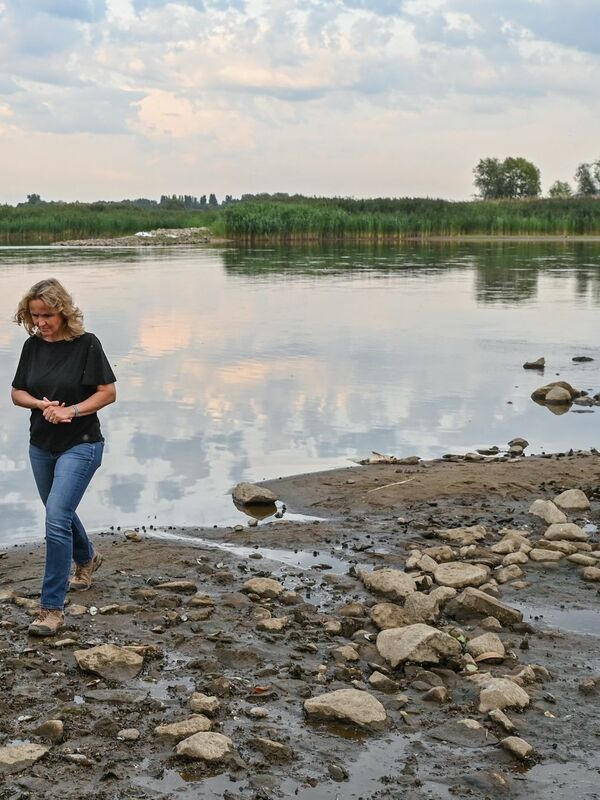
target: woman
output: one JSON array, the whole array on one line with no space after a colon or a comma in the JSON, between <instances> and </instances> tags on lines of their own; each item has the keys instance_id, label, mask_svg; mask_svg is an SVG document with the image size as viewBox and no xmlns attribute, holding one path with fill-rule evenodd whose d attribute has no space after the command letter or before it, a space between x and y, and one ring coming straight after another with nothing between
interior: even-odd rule
<instances>
[{"instance_id":1,"label":"woman","mask_svg":"<svg viewBox=\"0 0 600 800\"><path fill-rule=\"evenodd\" d=\"M82 313L74 304L71 296L56 279L47 279L35 284L20 302L13 321L27 329L30 338L24 344L12 387L13 404L30 410L30 462L39 493L46 508L46 559L39 614L29 628L30 635L53 636L64 624L64 604L69 585L71 561L75 560L75 571L70 583L70 589L86 590L92 585L92 573L101 565L102 557L92 546L82 524L75 512L93 475L101 463L104 443L96 411L116 400L115 377L98 339L84 330Z\"/></svg>"}]
</instances>

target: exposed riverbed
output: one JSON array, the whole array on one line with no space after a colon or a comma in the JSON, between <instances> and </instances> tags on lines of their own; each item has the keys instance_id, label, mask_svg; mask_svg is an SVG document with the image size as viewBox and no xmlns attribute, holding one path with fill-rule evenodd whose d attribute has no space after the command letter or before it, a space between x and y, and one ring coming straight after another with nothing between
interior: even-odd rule
<instances>
[{"instance_id":1,"label":"exposed riverbed","mask_svg":"<svg viewBox=\"0 0 600 800\"><path fill-rule=\"evenodd\" d=\"M521 799L598 798L598 690L590 679L600 676L596 584L582 580L582 567L563 558L555 564L526 562L521 578L491 588L491 597L523 611L523 623L503 625L498 632L507 653L500 663L480 663L478 672L517 676L529 665L536 668L521 684L531 700L526 710L504 709L517 734L534 747L535 755L521 763L496 743L509 734L479 710L478 688L459 664L390 667L374 645L378 630L369 616L374 605L389 600L368 589L356 575L383 567L403 570L410 551L446 544L439 536L444 529L483 524L487 535L469 555L453 544L454 557L464 563L499 563L494 550L505 528L520 529L535 545L548 526L527 511L534 498L550 499L566 488L580 488L591 498L591 510L568 513L569 521L589 528L589 552L596 552L600 504L597 498L600 456L566 456L475 464L428 462L413 466L378 465L299 476L267 482L291 511L317 516L310 522L279 520L242 528L178 528L141 532L141 541L125 539L125 531L103 533L95 538L106 559L91 591L72 595L66 630L58 638L68 642L29 640L27 607L14 603L14 595L36 602L43 556L39 547L10 547L0 562L2 628L0 632L1 746L17 742L45 743L51 750L33 766L0 779L0 798L54 798L57 788L66 800L84 797L93 785L95 798L219 798L237 800L281 798L374 800L511 797ZM194 690L219 697L220 707L212 716L212 729L231 738L234 749L225 762L212 766L176 755L174 741L156 733L156 726L188 718ZM309 697L352 686L370 692L385 708L386 724L378 730L306 719L303 702ZM81 671L72 652L106 643L141 646L145 659L139 676L118 682ZM434 625L470 640L485 632L482 616L460 621L447 610ZM442 727L466 718L479 722L485 735L458 745ZM280 582L285 590L278 600L247 593L244 583L261 575ZM62 720L64 733L55 743L36 732L43 721ZM196 595L159 588L167 580L191 581ZM368 683L375 670L384 673L396 687L382 691ZM260 630L260 620L288 618L280 633ZM424 698L438 684L448 692L443 703ZM125 729L137 729L140 738L128 741L118 735Z\"/></svg>"}]
</instances>

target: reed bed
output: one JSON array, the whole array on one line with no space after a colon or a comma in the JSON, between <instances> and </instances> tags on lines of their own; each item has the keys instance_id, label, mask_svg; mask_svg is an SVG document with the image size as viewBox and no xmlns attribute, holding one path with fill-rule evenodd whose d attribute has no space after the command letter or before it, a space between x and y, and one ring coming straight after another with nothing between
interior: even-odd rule
<instances>
[{"instance_id":1,"label":"reed bed","mask_svg":"<svg viewBox=\"0 0 600 800\"><path fill-rule=\"evenodd\" d=\"M365 200L317 198L285 201L246 201L228 206L223 211L226 234L234 239L291 241L304 239L322 241L339 239L376 240L411 238L424 238L432 236L493 235L529 236L534 235L600 235L600 199L589 198L456 202L422 199L381 199Z\"/></svg>"},{"instance_id":2,"label":"reed bed","mask_svg":"<svg viewBox=\"0 0 600 800\"><path fill-rule=\"evenodd\" d=\"M0 206L0 242L7 244L48 243L67 239L111 237L133 234L139 231L160 228L209 227L215 216L215 211L188 211L138 207L131 204L101 203L84 204L76 203L50 203L36 205L10 206L6 205Z\"/></svg>"}]
</instances>

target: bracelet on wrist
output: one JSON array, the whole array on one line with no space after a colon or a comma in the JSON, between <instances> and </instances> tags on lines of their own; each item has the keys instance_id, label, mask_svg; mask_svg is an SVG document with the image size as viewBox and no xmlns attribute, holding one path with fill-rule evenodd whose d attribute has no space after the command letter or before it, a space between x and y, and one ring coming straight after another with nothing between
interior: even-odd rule
<instances>
[{"instance_id":1,"label":"bracelet on wrist","mask_svg":"<svg viewBox=\"0 0 600 800\"><path fill-rule=\"evenodd\" d=\"M78 417L80 414L80 412L78 407L75 403L72 407L73 409L73 417Z\"/></svg>"}]
</instances>

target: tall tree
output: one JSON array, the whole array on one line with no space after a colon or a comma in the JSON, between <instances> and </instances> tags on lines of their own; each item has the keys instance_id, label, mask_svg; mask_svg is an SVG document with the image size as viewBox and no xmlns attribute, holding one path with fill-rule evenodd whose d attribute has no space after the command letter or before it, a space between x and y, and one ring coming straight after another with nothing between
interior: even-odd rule
<instances>
[{"instance_id":1,"label":"tall tree","mask_svg":"<svg viewBox=\"0 0 600 800\"><path fill-rule=\"evenodd\" d=\"M574 177L577 189L577 194L585 196L592 196L600 193L600 161L594 164L588 163L581 163L577 169Z\"/></svg>"},{"instance_id":2,"label":"tall tree","mask_svg":"<svg viewBox=\"0 0 600 800\"><path fill-rule=\"evenodd\" d=\"M536 197L540 194L541 188L540 171L533 163L521 157L509 157L502 161L496 158L489 158L481 159L474 170L474 183L483 199L498 199Z\"/></svg>"},{"instance_id":3,"label":"tall tree","mask_svg":"<svg viewBox=\"0 0 600 800\"><path fill-rule=\"evenodd\" d=\"M570 184L567 182L558 180L553 183L548 192L549 196L553 198L567 198L571 197L573 193Z\"/></svg>"}]
</instances>

